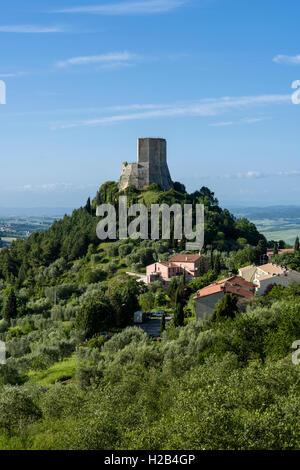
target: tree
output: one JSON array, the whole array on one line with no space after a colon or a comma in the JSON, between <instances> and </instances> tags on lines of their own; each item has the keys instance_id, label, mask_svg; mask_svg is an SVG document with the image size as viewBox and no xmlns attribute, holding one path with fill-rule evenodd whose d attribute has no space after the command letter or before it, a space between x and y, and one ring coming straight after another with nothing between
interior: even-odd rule
<instances>
[{"instance_id":1,"label":"tree","mask_svg":"<svg viewBox=\"0 0 300 470\"><path fill-rule=\"evenodd\" d=\"M183 271L182 281L182 285L186 285L186 272L185 267Z\"/></svg>"},{"instance_id":2,"label":"tree","mask_svg":"<svg viewBox=\"0 0 300 470\"><path fill-rule=\"evenodd\" d=\"M265 237L263 237L258 243L255 250L256 250L256 262L261 264L266 259L267 247L267 243Z\"/></svg>"},{"instance_id":3,"label":"tree","mask_svg":"<svg viewBox=\"0 0 300 470\"><path fill-rule=\"evenodd\" d=\"M199 263L198 275L201 276L203 276L205 274L206 270L206 266L204 260L204 259L205 258L201 257Z\"/></svg>"},{"instance_id":4,"label":"tree","mask_svg":"<svg viewBox=\"0 0 300 470\"><path fill-rule=\"evenodd\" d=\"M1 391L0 402L0 429L6 431L10 437L14 433L12 432L20 433L25 430L27 425L41 418L42 414L40 410L26 391L16 387L8 386Z\"/></svg>"},{"instance_id":5,"label":"tree","mask_svg":"<svg viewBox=\"0 0 300 470\"><path fill-rule=\"evenodd\" d=\"M276 241L274 243L273 254L276 255L278 254L278 245Z\"/></svg>"},{"instance_id":6,"label":"tree","mask_svg":"<svg viewBox=\"0 0 300 470\"><path fill-rule=\"evenodd\" d=\"M100 196L99 191L97 191L96 196L96 206L100 206L101 202L101 200Z\"/></svg>"},{"instance_id":7,"label":"tree","mask_svg":"<svg viewBox=\"0 0 300 470\"><path fill-rule=\"evenodd\" d=\"M170 282L168 284L166 291L167 294L170 298L173 304L173 302L175 302L176 291L181 283L181 279L179 276L176 276L172 277Z\"/></svg>"},{"instance_id":8,"label":"tree","mask_svg":"<svg viewBox=\"0 0 300 470\"><path fill-rule=\"evenodd\" d=\"M124 327L129 325L132 321L134 312L139 309L139 304L138 299L140 292L141 286L137 283L135 279L132 278L127 281L118 282L111 284L108 290L108 295L110 302L113 308L114 322L115 326L120 327Z\"/></svg>"},{"instance_id":9,"label":"tree","mask_svg":"<svg viewBox=\"0 0 300 470\"><path fill-rule=\"evenodd\" d=\"M166 325L165 317L165 313L163 312L161 317L160 326L160 335L162 334L165 329Z\"/></svg>"},{"instance_id":10,"label":"tree","mask_svg":"<svg viewBox=\"0 0 300 470\"><path fill-rule=\"evenodd\" d=\"M9 320L17 317L17 312L18 314L17 307L17 301L14 289L11 289L11 290L8 296L4 310L4 318L7 320Z\"/></svg>"},{"instance_id":11,"label":"tree","mask_svg":"<svg viewBox=\"0 0 300 470\"><path fill-rule=\"evenodd\" d=\"M110 326L112 317L111 312L111 308L109 304L108 300L104 299L99 296L95 296L88 299L81 307L78 312L76 319L76 325L78 329L83 330L86 338L91 338L96 334L106 329Z\"/></svg>"},{"instance_id":12,"label":"tree","mask_svg":"<svg viewBox=\"0 0 300 470\"><path fill-rule=\"evenodd\" d=\"M174 319L174 323L176 327L185 325L184 324L184 309L183 311L184 302L182 297L180 288L177 288L175 296L175 308Z\"/></svg>"},{"instance_id":13,"label":"tree","mask_svg":"<svg viewBox=\"0 0 300 470\"><path fill-rule=\"evenodd\" d=\"M148 312L154 307L155 303L155 297L151 290L140 295L139 299L139 303L141 307L141 309L147 312Z\"/></svg>"},{"instance_id":14,"label":"tree","mask_svg":"<svg viewBox=\"0 0 300 470\"><path fill-rule=\"evenodd\" d=\"M220 321L225 318L234 318L238 310L237 305L237 298L234 294L230 293L225 293L223 297L215 306L214 312L212 317L212 321Z\"/></svg>"},{"instance_id":15,"label":"tree","mask_svg":"<svg viewBox=\"0 0 300 470\"><path fill-rule=\"evenodd\" d=\"M91 214L91 202L90 197L89 197L86 204L85 208L88 213Z\"/></svg>"},{"instance_id":16,"label":"tree","mask_svg":"<svg viewBox=\"0 0 300 470\"><path fill-rule=\"evenodd\" d=\"M218 276L220 274L221 268L221 263L220 256L221 255L217 254L214 257L214 263L213 270L216 276Z\"/></svg>"},{"instance_id":17,"label":"tree","mask_svg":"<svg viewBox=\"0 0 300 470\"><path fill-rule=\"evenodd\" d=\"M294 249L295 251L299 251L299 237L297 236L295 240Z\"/></svg>"}]
</instances>

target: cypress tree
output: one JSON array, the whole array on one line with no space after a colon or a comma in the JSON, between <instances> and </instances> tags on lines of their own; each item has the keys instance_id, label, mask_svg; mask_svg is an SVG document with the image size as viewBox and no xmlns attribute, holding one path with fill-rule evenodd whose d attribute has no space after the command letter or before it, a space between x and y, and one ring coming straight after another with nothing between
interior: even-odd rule
<instances>
[{"instance_id":1,"label":"cypress tree","mask_svg":"<svg viewBox=\"0 0 300 470\"><path fill-rule=\"evenodd\" d=\"M278 254L278 246L277 242L274 242L273 254L276 255Z\"/></svg>"},{"instance_id":2,"label":"cypress tree","mask_svg":"<svg viewBox=\"0 0 300 470\"><path fill-rule=\"evenodd\" d=\"M17 301L14 289L13 288L10 292L8 297L6 303L4 310L4 318L7 320L9 320L17 317Z\"/></svg>"},{"instance_id":3,"label":"cypress tree","mask_svg":"<svg viewBox=\"0 0 300 470\"><path fill-rule=\"evenodd\" d=\"M90 197L89 197L86 204L85 208L88 213L91 214L91 204Z\"/></svg>"},{"instance_id":4,"label":"cypress tree","mask_svg":"<svg viewBox=\"0 0 300 470\"><path fill-rule=\"evenodd\" d=\"M99 191L97 191L96 196L96 206L98 206L102 203L101 202Z\"/></svg>"},{"instance_id":5,"label":"cypress tree","mask_svg":"<svg viewBox=\"0 0 300 470\"><path fill-rule=\"evenodd\" d=\"M211 248L210 253L210 269L213 270L214 262L213 248Z\"/></svg>"},{"instance_id":6,"label":"cypress tree","mask_svg":"<svg viewBox=\"0 0 300 470\"><path fill-rule=\"evenodd\" d=\"M162 334L165 329L166 324L165 319L165 313L163 312L161 317L160 326L160 335Z\"/></svg>"},{"instance_id":7,"label":"cypress tree","mask_svg":"<svg viewBox=\"0 0 300 470\"><path fill-rule=\"evenodd\" d=\"M184 318L183 303L180 292L180 288L177 288L175 298L175 308L174 319L174 323L176 327L185 325L184 324Z\"/></svg>"},{"instance_id":8,"label":"cypress tree","mask_svg":"<svg viewBox=\"0 0 300 470\"><path fill-rule=\"evenodd\" d=\"M215 275L219 275L221 270L221 263L219 254L217 254L214 258L214 264L213 268Z\"/></svg>"},{"instance_id":9,"label":"cypress tree","mask_svg":"<svg viewBox=\"0 0 300 470\"><path fill-rule=\"evenodd\" d=\"M299 237L297 236L295 240L294 249L295 251L299 251Z\"/></svg>"},{"instance_id":10,"label":"cypress tree","mask_svg":"<svg viewBox=\"0 0 300 470\"><path fill-rule=\"evenodd\" d=\"M186 272L185 267L183 271L182 282L183 286L187 285L186 284Z\"/></svg>"},{"instance_id":11,"label":"cypress tree","mask_svg":"<svg viewBox=\"0 0 300 470\"><path fill-rule=\"evenodd\" d=\"M203 259L202 256L199 263L199 267L198 274L200 276L204 275L206 270L205 268L205 264Z\"/></svg>"}]
</instances>

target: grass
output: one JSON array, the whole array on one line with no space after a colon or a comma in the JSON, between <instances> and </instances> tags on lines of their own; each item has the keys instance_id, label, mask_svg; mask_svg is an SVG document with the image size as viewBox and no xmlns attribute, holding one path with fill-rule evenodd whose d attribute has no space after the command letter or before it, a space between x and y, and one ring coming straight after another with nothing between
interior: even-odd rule
<instances>
[{"instance_id":1,"label":"grass","mask_svg":"<svg viewBox=\"0 0 300 470\"><path fill-rule=\"evenodd\" d=\"M28 374L29 380L44 385L51 385L56 383L54 382L66 380L74 377L75 373L76 364L75 363L75 356L71 356L71 357L64 360L58 362L54 364L46 370L40 371L30 371Z\"/></svg>"}]
</instances>

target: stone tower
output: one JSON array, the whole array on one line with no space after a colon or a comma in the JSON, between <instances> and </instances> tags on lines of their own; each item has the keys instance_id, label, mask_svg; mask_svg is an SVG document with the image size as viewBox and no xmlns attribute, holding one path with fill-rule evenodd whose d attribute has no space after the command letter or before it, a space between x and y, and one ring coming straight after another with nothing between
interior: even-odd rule
<instances>
[{"instance_id":1,"label":"stone tower","mask_svg":"<svg viewBox=\"0 0 300 470\"><path fill-rule=\"evenodd\" d=\"M127 162L123 163L121 176L120 179L120 190L124 189L133 184L138 189L142 189L156 182L164 191L171 189L173 185L170 175L167 163L167 144L165 139L157 138L139 138L138 141L137 163L128 164Z\"/></svg>"}]
</instances>

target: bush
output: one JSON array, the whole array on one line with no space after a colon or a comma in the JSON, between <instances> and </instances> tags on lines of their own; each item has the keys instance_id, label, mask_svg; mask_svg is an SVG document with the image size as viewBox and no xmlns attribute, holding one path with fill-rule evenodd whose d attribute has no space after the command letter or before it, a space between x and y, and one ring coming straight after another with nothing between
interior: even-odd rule
<instances>
[{"instance_id":1,"label":"bush","mask_svg":"<svg viewBox=\"0 0 300 470\"><path fill-rule=\"evenodd\" d=\"M13 433L23 431L27 425L41 418L41 413L39 409L28 394L20 387L6 386L2 390L0 397L0 428L5 431L10 435Z\"/></svg>"}]
</instances>

